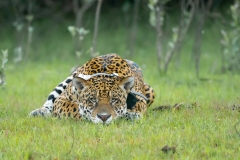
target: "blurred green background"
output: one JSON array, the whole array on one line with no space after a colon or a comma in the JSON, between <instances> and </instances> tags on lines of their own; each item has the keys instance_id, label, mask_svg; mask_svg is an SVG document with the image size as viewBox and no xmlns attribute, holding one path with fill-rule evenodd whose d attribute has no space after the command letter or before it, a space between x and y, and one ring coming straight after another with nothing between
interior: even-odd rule
<instances>
[{"instance_id":1,"label":"blurred green background","mask_svg":"<svg viewBox=\"0 0 240 160\"><path fill-rule=\"evenodd\" d=\"M154 0L103 0L101 7L97 38L96 39L96 46L93 54L91 53L94 30L95 14L98 2L93 0L83 0L61 1L47 0L41 1L29 0L0 1L0 42L0 49L8 49L9 63L22 64L20 63L58 60L69 61L74 65L80 65L86 60L99 54L116 53L125 58L133 59L142 65L152 65L150 69L157 70L161 73L164 71L164 65L170 51L176 45L175 41L179 36L175 29L184 30L181 28L187 28L185 23L189 24L188 28L182 36L178 49L174 51L169 64L170 72L174 72L179 69L183 68L192 69L194 74L199 70L200 74L197 73L197 77L201 77L201 71L204 71L203 76L208 73L239 72L239 63L234 61L239 60L239 47L238 49L239 40L233 40L239 27L239 9L237 6L234 13L232 8L237 1L209 0L211 1L171 0L160 1ZM158 32L155 24L159 18L161 22L161 35L159 43L157 39ZM77 27L78 30L83 29L73 36L69 31L70 27ZM160 8L161 15L157 17L156 12L157 8ZM161 50L157 50L157 45L161 45ZM161 52L161 57L157 61L159 52ZM224 39L223 31L228 34ZM185 8L181 8L181 4L185 4ZM234 46L237 51L232 51ZM192 12L192 18L189 17ZM229 42L223 43L224 40ZM237 25L233 25L236 21Z\"/></svg>"}]
</instances>

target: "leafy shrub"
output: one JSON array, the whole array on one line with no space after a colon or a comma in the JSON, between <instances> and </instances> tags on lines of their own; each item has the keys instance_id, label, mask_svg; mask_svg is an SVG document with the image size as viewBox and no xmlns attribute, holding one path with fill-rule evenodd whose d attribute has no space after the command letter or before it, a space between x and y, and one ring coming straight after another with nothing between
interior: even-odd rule
<instances>
[{"instance_id":1,"label":"leafy shrub","mask_svg":"<svg viewBox=\"0 0 240 160\"><path fill-rule=\"evenodd\" d=\"M230 24L232 28L229 32L227 32L223 30L221 31L223 38L221 41L221 43L223 47L223 71L229 70L230 71L236 72L240 72L240 1L238 0L236 0L234 5L233 5L230 7L231 11L232 21Z\"/></svg>"}]
</instances>

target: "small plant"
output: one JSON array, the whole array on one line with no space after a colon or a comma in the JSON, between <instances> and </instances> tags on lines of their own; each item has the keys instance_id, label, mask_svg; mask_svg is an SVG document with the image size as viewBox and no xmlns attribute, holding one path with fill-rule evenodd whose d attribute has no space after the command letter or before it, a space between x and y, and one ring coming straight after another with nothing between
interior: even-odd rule
<instances>
[{"instance_id":1,"label":"small plant","mask_svg":"<svg viewBox=\"0 0 240 160\"><path fill-rule=\"evenodd\" d=\"M97 39L98 31L99 20L100 18L100 13L102 4L102 0L98 0L98 2L95 15L94 28L93 39L92 43L91 56L92 58L98 55L100 54L94 50L96 50Z\"/></svg>"},{"instance_id":2,"label":"small plant","mask_svg":"<svg viewBox=\"0 0 240 160\"><path fill-rule=\"evenodd\" d=\"M162 52L162 46L163 32L162 27L164 23L164 5L170 0L159 1L161 0L149 0L148 6L150 10L150 14L149 21L151 25L155 28L156 32L156 41L157 55L158 67L159 71L161 71L163 67L163 62L164 56Z\"/></svg>"},{"instance_id":3,"label":"small plant","mask_svg":"<svg viewBox=\"0 0 240 160\"><path fill-rule=\"evenodd\" d=\"M16 17L15 21L13 23L13 27L15 28L16 36L16 42L14 50L14 61L15 63L19 63L24 60L27 61L31 55L30 55L32 47L33 38L34 28L32 24L34 19L34 15L32 12L34 8L33 8L35 3L33 1L29 0L27 3L20 1L11 1L15 17Z\"/></svg>"},{"instance_id":4,"label":"small plant","mask_svg":"<svg viewBox=\"0 0 240 160\"><path fill-rule=\"evenodd\" d=\"M32 21L34 20L34 15L30 14L25 17L27 21L27 35L26 50L25 48L26 52L25 58L27 59L31 50L32 40L33 36L34 28L32 25Z\"/></svg>"},{"instance_id":5,"label":"small plant","mask_svg":"<svg viewBox=\"0 0 240 160\"><path fill-rule=\"evenodd\" d=\"M18 63L22 61L23 57L23 52L22 47L18 46L20 47L16 47L14 50L14 55L15 55L14 59L13 59L15 63Z\"/></svg>"},{"instance_id":6,"label":"small plant","mask_svg":"<svg viewBox=\"0 0 240 160\"><path fill-rule=\"evenodd\" d=\"M74 26L68 26L68 30L72 36L75 41L76 36L79 40L80 45L81 44L84 38L90 31L83 28L84 27L78 28ZM82 55L82 52L78 50L75 50L75 53L78 58Z\"/></svg>"},{"instance_id":7,"label":"small plant","mask_svg":"<svg viewBox=\"0 0 240 160\"><path fill-rule=\"evenodd\" d=\"M173 34L172 32L172 37L168 44L167 52L165 54L162 52L163 48L162 44L163 38L163 31L162 27L164 24L164 13L165 15L164 6L165 4L171 0L149 0L148 6L150 10L150 12L149 23L154 27L155 27L157 35L156 39L157 43L158 68L161 71L167 72L169 64L172 59L173 55L180 52L182 46L183 40L188 30L193 18L194 12L194 1L192 0L181 0L181 13L180 18L179 25L173 28L172 27Z\"/></svg>"},{"instance_id":8,"label":"small plant","mask_svg":"<svg viewBox=\"0 0 240 160\"><path fill-rule=\"evenodd\" d=\"M221 41L222 47L223 45L222 55L223 53L223 59L222 70L224 71L228 70L229 71L236 72L240 72L240 29L240 0L236 0L234 5L233 5L230 7L231 11L232 21L230 25L231 25L232 29L228 32L221 30L221 33L223 37Z\"/></svg>"},{"instance_id":9,"label":"small plant","mask_svg":"<svg viewBox=\"0 0 240 160\"><path fill-rule=\"evenodd\" d=\"M2 65L1 63L0 74L0 86L2 86L6 84L5 77L5 72L4 74L5 68L5 64L7 63L8 59L8 50L2 50L2 56L0 56L1 60Z\"/></svg>"},{"instance_id":10,"label":"small plant","mask_svg":"<svg viewBox=\"0 0 240 160\"><path fill-rule=\"evenodd\" d=\"M23 59L23 46L22 41L24 41L23 39L23 35L24 29L23 29L25 25L23 22L21 22L15 21L13 24L14 28L15 26L16 31L16 35L17 43L15 48L14 49L14 62L17 63L21 62Z\"/></svg>"}]
</instances>

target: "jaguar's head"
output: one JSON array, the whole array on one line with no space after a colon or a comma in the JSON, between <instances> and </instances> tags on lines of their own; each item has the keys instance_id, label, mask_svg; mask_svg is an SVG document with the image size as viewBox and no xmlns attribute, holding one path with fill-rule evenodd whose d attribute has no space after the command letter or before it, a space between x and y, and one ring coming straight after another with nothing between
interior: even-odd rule
<instances>
[{"instance_id":1,"label":"jaguar's head","mask_svg":"<svg viewBox=\"0 0 240 160\"><path fill-rule=\"evenodd\" d=\"M79 97L79 111L82 117L91 121L95 123L102 123L109 124L115 119L122 117L126 114L127 110L127 96L134 84L134 77L129 77L121 78L114 74L97 73L93 75L81 75L73 79L73 86L77 89L77 93Z\"/></svg>"}]
</instances>

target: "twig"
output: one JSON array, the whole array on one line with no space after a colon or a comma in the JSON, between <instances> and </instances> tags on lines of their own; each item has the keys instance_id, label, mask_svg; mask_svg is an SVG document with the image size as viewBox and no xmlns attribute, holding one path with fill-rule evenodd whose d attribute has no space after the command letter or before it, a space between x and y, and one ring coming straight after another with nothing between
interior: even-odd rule
<instances>
[{"instance_id":1,"label":"twig","mask_svg":"<svg viewBox=\"0 0 240 160\"><path fill-rule=\"evenodd\" d=\"M32 23L33 18L32 11L33 5L32 0L28 0L28 14L26 20L27 18L27 39L26 46L25 59L27 62L29 55L29 53L31 49L32 40L33 28L31 25Z\"/></svg>"},{"instance_id":2,"label":"twig","mask_svg":"<svg viewBox=\"0 0 240 160\"><path fill-rule=\"evenodd\" d=\"M77 15L77 14L79 11L79 5L78 0L73 0L73 10L76 15Z\"/></svg>"},{"instance_id":3,"label":"twig","mask_svg":"<svg viewBox=\"0 0 240 160\"><path fill-rule=\"evenodd\" d=\"M202 40L202 31L204 24L205 19L205 15L206 9L205 2L200 0L196 0L198 1L195 1L196 9L196 16L198 23L196 28L195 37L192 53L193 57L194 57L196 73L196 77L199 78L199 73L200 59L202 51L201 52Z\"/></svg>"},{"instance_id":4,"label":"twig","mask_svg":"<svg viewBox=\"0 0 240 160\"><path fill-rule=\"evenodd\" d=\"M95 52L96 42L98 31L98 26L100 13L102 2L102 0L98 0L98 2L95 16L94 33L92 47L91 57L94 57Z\"/></svg>"},{"instance_id":5,"label":"twig","mask_svg":"<svg viewBox=\"0 0 240 160\"><path fill-rule=\"evenodd\" d=\"M4 73L5 67L5 63L7 63L8 59L8 50L2 50L2 56L0 56L0 58L2 62L2 64L0 68L0 86L5 84L6 83L5 80L5 71Z\"/></svg>"},{"instance_id":6,"label":"twig","mask_svg":"<svg viewBox=\"0 0 240 160\"><path fill-rule=\"evenodd\" d=\"M162 28L161 15L163 11L163 3L162 5L159 1L156 5L155 10L156 20L156 24L155 28L157 33L156 41L157 51L158 63L158 67L159 71L161 71L161 67L162 55Z\"/></svg>"},{"instance_id":7,"label":"twig","mask_svg":"<svg viewBox=\"0 0 240 160\"><path fill-rule=\"evenodd\" d=\"M96 0L92 0L84 2L84 3L80 9L79 6L78 0L73 0L73 8L76 18L75 26L78 28L81 28L82 26L82 20L85 13L93 4L95 1ZM75 52L78 51L79 51L81 45L81 41L77 35L75 38Z\"/></svg>"},{"instance_id":8,"label":"twig","mask_svg":"<svg viewBox=\"0 0 240 160\"><path fill-rule=\"evenodd\" d=\"M194 3L192 0L188 0L186 4L185 1L186 0L182 0L181 3L181 16L179 24L179 28L177 33L177 37L178 37L174 44L174 47L170 50L168 51L166 55L164 69L164 73L166 73L170 62L173 56L176 52L180 52L182 42L187 32L192 21L195 10ZM184 12L186 12L189 8L190 6L190 15L187 23L185 25L184 22Z\"/></svg>"},{"instance_id":9,"label":"twig","mask_svg":"<svg viewBox=\"0 0 240 160\"><path fill-rule=\"evenodd\" d=\"M131 57L133 57L135 53L134 52L135 45L136 39L137 23L138 16L139 6L140 0L135 0L134 3L135 1L134 6L134 10L133 15L132 26L130 34L130 53Z\"/></svg>"}]
</instances>

